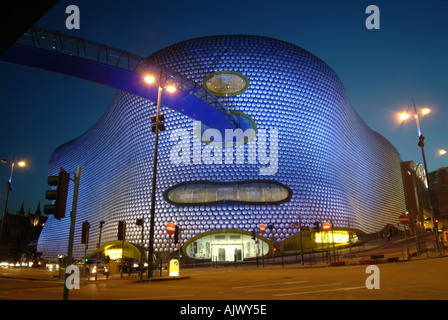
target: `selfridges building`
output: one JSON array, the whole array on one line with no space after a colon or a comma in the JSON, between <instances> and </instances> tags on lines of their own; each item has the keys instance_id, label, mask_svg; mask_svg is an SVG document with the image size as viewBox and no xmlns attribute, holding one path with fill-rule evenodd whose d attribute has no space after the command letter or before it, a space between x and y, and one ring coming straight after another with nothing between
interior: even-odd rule
<instances>
[{"instance_id":1,"label":"selfridges building","mask_svg":"<svg viewBox=\"0 0 448 320\"><path fill-rule=\"evenodd\" d=\"M216 96L224 107L229 110L241 130L219 131L179 112L162 105L161 110L166 130L159 133L156 199L155 204L154 249L157 253L168 250L167 222L174 221L181 229L180 242L186 255L196 258L222 261L255 257L256 249L250 233L262 223L273 228L267 228L262 241L264 253L269 249L269 241L282 242L300 231L297 222L300 214L302 226L311 226L317 221L331 221L336 228L348 226L365 233L374 233L388 224L395 224L398 215L406 210L398 151L384 138L367 126L350 104L342 83L332 69L320 59L296 45L269 38L254 36L214 36L189 40L170 46L151 55L149 59L194 81ZM74 257L84 256L84 245L80 243L82 221L88 220L90 224L90 252L94 250L99 234L99 221L105 221L102 231L102 242L117 240L119 220L126 220L126 241L148 249L151 193L155 135L151 129L151 117L155 116L157 103L119 90L108 109L95 125L81 136L57 148L49 161L49 175L57 175L61 167L73 173L78 165L82 167L74 245ZM68 208L66 218L57 220L50 216L40 236L37 248L48 258L66 253L70 224ZM135 220L144 218L143 241L141 227ZM71 207L72 185L66 207Z\"/></svg>"}]
</instances>

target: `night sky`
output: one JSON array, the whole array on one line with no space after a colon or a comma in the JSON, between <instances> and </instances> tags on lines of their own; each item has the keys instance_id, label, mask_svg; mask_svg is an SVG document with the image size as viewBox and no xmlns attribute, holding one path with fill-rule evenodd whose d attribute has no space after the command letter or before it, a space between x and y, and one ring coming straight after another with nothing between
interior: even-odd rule
<instances>
[{"instance_id":1,"label":"night sky","mask_svg":"<svg viewBox=\"0 0 448 320\"><path fill-rule=\"evenodd\" d=\"M433 111L420 121L425 138L425 148L429 172L448 165L448 155L438 156L438 149L448 149L448 6L447 0L410 1L394 0L381 1L377 0L244 1L187 1L183 0L161 1L136 0L126 1L81 1L71 0L59 2L38 21L35 25L81 37L134 53L146 57L158 50L181 41L202 36L230 34L246 34L272 37L298 45L324 60L338 75L344 84L353 107L370 127L385 137L396 147L403 161L422 162L421 149L417 146L418 138L416 123L412 117L406 122L399 124L396 120L396 113L405 110L412 111L414 98L418 108L429 106ZM15 167L8 208L11 214L19 211L23 201L25 210L34 213L39 201L43 211L47 186L47 164L53 150L60 145L78 137L91 127L105 111L112 100L116 90L96 83L50 72L0 62L0 157L10 161L14 153L16 160L26 160L27 168ZM77 5L80 10L80 30L68 30L64 23L69 15L64 12L68 5ZM380 8L380 30L367 30L365 23L369 15L365 13L367 6L373 4ZM9 169L6 164L0 164L0 203L3 210Z\"/></svg>"}]
</instances>

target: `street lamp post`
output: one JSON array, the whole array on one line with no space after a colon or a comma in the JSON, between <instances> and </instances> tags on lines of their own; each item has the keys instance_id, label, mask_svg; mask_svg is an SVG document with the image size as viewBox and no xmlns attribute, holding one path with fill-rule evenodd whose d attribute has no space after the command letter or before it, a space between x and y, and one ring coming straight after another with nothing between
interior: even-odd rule
<instances>
[{"instance_id":1,"label":"street lamp post","mask_svg":"<svg viewBox=\"0 0 448 320\"><path fill-rule=\"evenodd\" d=\"M162 92L164 88L162 84L162 80L163 70L161 65L160 69L158 86L157 109L156 114L155 133L154 156L153 166L152 189L151 196L150 219L149 239L148 258L148 263L147 278L151 278L153 273L153 265L154 243L154 235L155 213L156 182L157 165L158 145L159 122L161 99ZM144 78L146 82L151 83L155 80L152 76L148 76ZM166 86L167 90L174 93L175 89L173 86Z\"/></svg>"},{"instance_id":2,"label":"street lamp post","mask_svg":"<svg viewBox=\"0 0 448 320\"><path fill-rule=\"evenodd\" d=\"M11 185L13 172L15 164L15 156L13 153L13 157L11 162L10 163L11 167L9 180L7 182L7 190L4 207L3 212L2 220L0 228L0 244L3 236L4 224L6 216L9 194L11 190ZM17 164L21 167L25 167L25 162L20 160ZM8 163L8 161L2 158L1 163Z\"/></svg>"},{"instance_id":3,"label":"street lamp post","mask_svg":"<svg viewBox=\"0 0 448 320\"><path fill-rule=\"evenodd\" d=\"M433 222L435 238L437 247L437 249L440 254L440 247L438 233L438 227L436 226L433 201L431 194L431 188L427 166L425 153L424 148L424 140L425 138L422 133L419 121L419 114L417 111L416 104L415 106L415 101L413 101L414 105L414 110L417 127L419 136L419 140L418 145L421 149L422 153L424 169L425 169L425 177L427 185L431 216ZM428 113L430 109L426 108L425 107L426 112L423 113Z\"/></svg>"}]
</instances>

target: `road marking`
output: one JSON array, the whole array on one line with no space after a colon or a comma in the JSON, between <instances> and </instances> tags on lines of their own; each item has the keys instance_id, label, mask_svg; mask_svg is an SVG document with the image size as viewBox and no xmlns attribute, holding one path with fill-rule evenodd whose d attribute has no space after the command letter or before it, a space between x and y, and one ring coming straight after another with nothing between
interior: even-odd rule
<instances>
[{"instance_id":1,"label":"road marking","mask_svg":"<svg viewBox=\"0 0 448 320\"><path fill-rule=\"evenodd\" d=\"M246 286L232 287L232 289L243 289L248 288L261 287L277 285L284 285L304 283L308 282L310 281L297 281L293 282L286 282L276 283L266 284L252 285Z\"/></svg>"},{"instance_id":2,"label":"road marking","mask_svg":"<svg viewBox=\"0 0 448 320\"><path fill-rule=\"evenodd\" d=\"M365 285L360 287L355 287L341 288L322 290L313 291L299 292L289 293L281 294L277 294L272 296L278 296L278 297L282 296L297 295L307 294L318 293L328 292L341 291L345 291L361 289L366 289Z\"/></svg>"},{"instance_id":3,"label":"road marking","mask_svg":"<svg viewBox=\"0 0 448 320\"><path fill-rule=\"evenodd\" d=\"M336 285L340 285L343 283L334 283L330 284L326 284L318 285L306 286L290 288L282 288L268 289L264 289L245 291L249 293L252 292L262 292L277 291L296 290L304 289L307 288L311 288L329 286Z\"/></svg>"}]
</instances>

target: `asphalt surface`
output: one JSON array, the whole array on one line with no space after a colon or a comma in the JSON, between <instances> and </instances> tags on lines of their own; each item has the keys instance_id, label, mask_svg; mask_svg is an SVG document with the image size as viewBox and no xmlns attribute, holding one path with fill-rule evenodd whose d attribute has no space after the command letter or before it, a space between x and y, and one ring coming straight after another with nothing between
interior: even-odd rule
<instances>
[{"instance_id":1,"label":"asphalt surface","mask_svg":"<svg viewBox=\"0 0 448 320\"><path fill-rule=\"evenodd\" d=\"M107 279L101 275L98 279L82 277L80 283L80 289L69 290L69 300L147 300L211 301L303 300L410 300L419 299L444 300L448 299L448 257L432 250L414 257L415 247L415 239L404 239L397 238L390 241L379 239L370 242L359 248L353 248L352 253L345 249L336 259L332 258L331 263L324 260L301 263L299 255L265 260L263 264L213 265L190 268L181 267L180 277L168 277L164 269L161 276L158 272L150 280L135 274L130 276L117 274ZM64 286L64 274L39 268L0 268L0 300L61 300ZM368 272L368 266L377 266L377 271ZM368 289L368 283L377 284L378 288ZM321 252L313 255L316 260L321 257ZM179 304L178 312L186 304ZM430 235L426 241L430 244L431 240ZM411 257L407 257L408 247ZM379 279L368 278L374 275Z\"/></svg>"}]
</instances>

